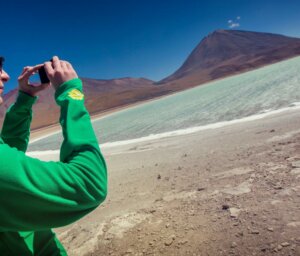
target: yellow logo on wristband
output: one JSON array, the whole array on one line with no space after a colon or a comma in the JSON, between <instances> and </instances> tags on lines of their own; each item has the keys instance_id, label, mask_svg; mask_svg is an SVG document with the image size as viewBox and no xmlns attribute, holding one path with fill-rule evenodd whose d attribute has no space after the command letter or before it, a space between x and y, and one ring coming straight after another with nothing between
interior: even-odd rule
<instances>
[{"instance_id":1,"label":"yellow logo on wristband","mask_svg":"<svg viewBox=\"0 0 300 256\"><path fill-rule=\"evenodd\" d=\"M78 90L76 89L72 89L74 90L71 90L68 94L69 97L75 100L83 100L84 96L84 94Z\"/></svg>"}]
</instances>

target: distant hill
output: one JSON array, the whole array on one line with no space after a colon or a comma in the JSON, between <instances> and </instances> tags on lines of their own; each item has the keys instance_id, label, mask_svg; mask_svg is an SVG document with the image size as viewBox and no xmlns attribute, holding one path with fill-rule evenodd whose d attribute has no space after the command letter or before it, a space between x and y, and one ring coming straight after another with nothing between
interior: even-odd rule
<instances>
[{"instance_id":1,"label":"distant hill","mask_svg":"<svg viewBox=\"0 0 300 256\"><path fill-rule=\"evenodd\" d=\"M191 53L179 69L169 76L158 82L155 82L145 78L123 78L106 80L83 78L86 106L91 114L96 114L108 110L179 91L211 81L250 70L286 59L300 55L300 39L275 34L232 30L216 30L201 41ZM58 122L59 114L59 109L54 101L53 96L54 92L52 88L41 93L38 103L34 107L34 117L32 125L32 129L48 126ZM0 113L0 120L2 120L6 109L14 100L16 96L17 90L13 90L4 96L4 109L2 105Z\"/></svg>"},{"instance_id":2,"label":"distant hill","mask_svg":"<svg viewBox=\"0 0 300 256\"><path fill-rule=\"evenodd\" d=\"M165 85L169 83L176 83L179 87L184 86L196 85L219 78L253 69L299 55L300 55L300 38L293 38L275 34L232 30L216 30L203 39L192 52L180 68L171 75L158 82L157 84Z\"/></svg>"}]
</instances>

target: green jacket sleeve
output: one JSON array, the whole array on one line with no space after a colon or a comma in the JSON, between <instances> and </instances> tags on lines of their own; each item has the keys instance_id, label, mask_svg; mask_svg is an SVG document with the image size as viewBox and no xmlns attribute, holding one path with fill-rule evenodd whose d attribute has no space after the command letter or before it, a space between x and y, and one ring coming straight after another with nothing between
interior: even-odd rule
<instances>
[{"instance_id":1,"label":"green jacket sleeve","mask_svg":"<svg viewBox=\"0 0 300 256\"><path fill-rule=\"evenodd\" d=\"M100 151L91 123L89 115L84 106L84 96L82 92L81 79L73 79L60 86L55 95L56 101L61 108L60 122L62 127L64 139L61 149L60 162L46 162L26 156L23 152L9 146L0 140L0 160L1 164L0 171L0 231L23 231L42 230L67 225L77 220L93 210L105 199L107 191L107 177L105 161Z\"/></svg>"},{"instance_id":2,"label":"green jacket sleeve","mask_svg":"<svg viewBox=\"0 0 300 256\"><path fill-rule=\"evenodd\" d=\"M27 148L30 134L30 125L32 118L32 106L36 101L38 97L33 97L19 90L16 102L8 108L3 124L1 133L1 137L5 143L11 147L15 147L19 150L25 152Z\"/></svg>"}]
</instances>

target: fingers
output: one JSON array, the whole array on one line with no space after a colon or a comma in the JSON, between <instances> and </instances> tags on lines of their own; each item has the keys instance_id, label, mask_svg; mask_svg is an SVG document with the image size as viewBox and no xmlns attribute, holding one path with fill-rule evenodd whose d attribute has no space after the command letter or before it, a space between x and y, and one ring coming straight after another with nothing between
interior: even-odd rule
<instances>
[{"instance_id":1,"label":"fingers","mask_svg":"<svg viewBox=\"0 0 300 256\"><path fill-rule=\"evenodd\" d=\"M73 69L72 65L68 62L66 61L60 60L60 62L62 69L70 71L74 70Z\"/></svg>"},{"instance_id":2,"label":"fingers","mask_svg":"<svg viewBox=\"0 0 300 256\"><path fill-rule=\"evenodd\" d=\"M68 62L66 62L66 64L69 70L73 70L73 69L72 65Z\"/></svg>"},{"instance_id":3,"label":"fingers","mask_svg":"<svg viewBox=\"0 0 300 256\"><path fill-rule=\"evenodd\" d=\"M24 68L22 73L19 78L19 80L28 79L29 79L29 77L39 70L43 65L44 64L41 64L37 65L33 67L26 67Z\"/></svg>"},{"instance_id":4,"label":"fingers","mask_svg":"<svg viewBox=\"0 0 300 256\"><path fill-rule=\"evenodd\" d=\"M59 59L57 56L54 56L52 59L52 61L46 62L44 63L45 67L46 73L51 76L56 70L64 69L65 70L69 70L71 66L71 68L72 68L71 64L66 61L60 60Z\"/></svg>"},{"instance_id":5,"label":"fingers","mask_svg":"<svg viewBox=\"0 0 300 256\"><path fill-rule=\"evenodd\" d=\"M40 69L43 65L44 64L40 64L38 65L37 65L33 67L28 68L25 73L24 72L23 78L26 78L24 79L28 78Z\"/></svg>"},{"instance_id":6,"label":"fingers","mask_svg":"<svg viewBox=\"0 0 300 256\"><path fill-rule=\"evenodd\" d=\"M67 64L67 62L65 61L60 61L60 64L63 69L68 69Z\"/></svg>"},{"instance_id":7,"label":"fingers","mask_svg":"<svg viewBox=\"0 0 300 256\"><path fill-rule=\"evenodd\" d=\"M27 67L24 67L22 72L21 75L22 75L30 68L32 67L29 66L25 66Z\"/></svg>"},{"instance_id":8,"label":"fingers","mask_svg":"<svg viewBox=\"0 0 300 256\"><path fill-rule=\"evenodd\" d=\"M30 66L24 67L24 68L22 73L18 79L20 88L21 87L26 87L31 84L28 83L30 76L37 72L40 68L44 66L45 71L51 83L56 90L59 86L65 82L78 77L77 73L69 62L62 60L61 60L56 56L54 56L51 61L48 61L43 64L40 64L33 67L28 67ZM32 84L32 87L35 87L34 92L35 93L47 87L50 83L48 84L44 84L40 85Z\"/></svg>"},{"instance_id":9,"label":"fingers","mask_svg":"<svg viewBox=\"0 0 300 256\"><path fill-rule=\"evenodd\" d=\"M45 62L44 65L45 70L47 75L49 76L50 74L50 76L54 73L54 69L51 62L49 61L47 62Z\"/></svg>"},{"instance_id":10,"label":"fingers","mask_svg":"<svg viewBox=\"0 0 300 256\"><path fill-rule=\"evenodd\" d=\"M37 65L33 67L32 66L32 71L35 72L36 72L42 67L43 67L44 64L39 64Z\"/></svg>"},{"instance_id":11,"label":"fingers","mask_svg":"<svg viewBox=\"0 0 300 256\"><path fill-rule=\"evenodd\" d=\"M60 68L61 68L61 63L58 57L56 56L55 55L52 59L52 64L55 70L56 68L56 70Z\"/></svg>"}]
</instances>

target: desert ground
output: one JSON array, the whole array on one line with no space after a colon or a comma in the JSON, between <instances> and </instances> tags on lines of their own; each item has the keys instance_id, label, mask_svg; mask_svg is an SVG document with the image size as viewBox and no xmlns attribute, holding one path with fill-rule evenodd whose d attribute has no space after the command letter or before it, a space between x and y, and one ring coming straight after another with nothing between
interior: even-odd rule
<instances>
[{"instance_id":1,"label":"desert ground","mask_svg":"<svg viewBox=\"0 0 300 256\"><path fill-rule=\"evenodd\" d=\"M57 234L70 255L296 255L300 255L300 110L290 110L260 119L179 136L109 148L101 148L107 161L109 178L109 192L106 201L93 212L76 223L56 230ZM58 156L50 156L54 159Z\"/></svg>"}]
</instances>

